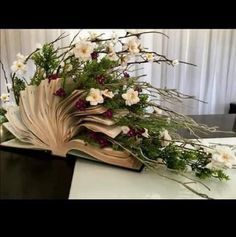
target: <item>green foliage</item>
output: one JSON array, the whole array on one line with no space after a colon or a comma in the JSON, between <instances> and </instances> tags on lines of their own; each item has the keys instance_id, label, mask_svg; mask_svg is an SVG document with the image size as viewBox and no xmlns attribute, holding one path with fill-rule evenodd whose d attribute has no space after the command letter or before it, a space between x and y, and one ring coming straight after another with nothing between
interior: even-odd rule
<instances>
[{"instance_id":1,"label":"green foliage","mask_svg":"<svg viewBox=\"0 0 236 237\"><path fill-rule=\"evenodd\" d=\"M13 88L16 102L17 106L19 104L20 92L20 91L25 89L26 85L24 81L21 79L17 77L15 77L14 80L14 84Z\"/></svg>"},{"instance_id":2,"label":"green foliage","mask_svg":"<svg viewBox=\"0 0 236 237\"><path fill-rule=\"evenodd\" d=\"M173 124L169 122L168 121L166 117L162 116L150 116L148 117L140 116L134 113L133 113L121 118L117 121L117 125L123 126L127 126L135 128L144 128L148 129L150 135L160 134L159 133L162 129L175 130L175 128Z\"/></svg>"},{"instance_id":3,"label":"green foliage","mask_svg":"<svg viewBox=\"0 0 236 237\"><path fill-rule=\"evenodd\" d=\"M7 112L4 108L0 107L0 115L4 116L6 113Z\"/></svg>"},{"instance_id":4,"label":"green foliage","mask_svg":"<svg viewBox=\"0 0 236 237\"><path fill-rule=\"evenodd\" d=\"M40 83L44 78L44 70L40 68L37 68L36 71L35 75L33 77L30 82L30 85L34 85L38 86Z\"/></svg>"},{"instance_id":5,"label":"green foliage","mask_svg":"<svg viewBox=\"0 0 236 237\"><path fill-rule=\"evenodd\" d=\"M115 94L112 99L104 96L104 101L103 106L115 112L124 109L129 113L123 117L114 116L113 119L117 126L127 126L135 130L147 129L149 134L148 138L144 137L138 132L133 135L126 135L122 133L113 140L112 148L116 150L123 150L124 148L128 150L145 164L155 168L160 158L168 168L174 170L183 171L190 166L197 177L202 179L213 177L220 179L229 179L222 170L207 169L206 166L210 161L211 156L202 150L193 150L185 148L186 142L182 139L183 147L172 142L164 147L159 137L161 131L168 130L173 139L179 128L186 128L192 131L201 131L208 132L211 130L206 126L200 125L183 115L177 113L167 108L163 108L165 115L159 115L147 112L149 107L161 107L161 103L157 105L152 102L158 100L171 103L177 101L181 102L184 99L193 97L178 92L174 89L168 89L156 88L149 83L138 81L142 76L133 77L127 74L131 72L131 66L137 62L128 62L127 67L121 66L121 61L130 54L129 50L118 51L115 55L121 59L114 62L105 56L101 59L96 59L96 53L100 55L109 53L112 49L107 43L111 43L110 39L99 41L99 39L92 41L97 43L95 56L91 60L85 61L70 53L76 45L71 43L68 47L60 48L55 49L53 44L63 37L59 37L58 39L50 43L44 44L42 48L30 54L28 58L34 61L36 68L35 74L31 79L29 84L38 86L42 80L51 76L62 78L62 82L61 86L65 91L67 96L77 89L84 90L84 99L92 88L103 90L107 89ZM139 102L130 106L126 105L122 95L130 88L139 91ZM14 74L13 77L13 89L17 105L19 103L20 91L25 89L26 83ZM94 146L99 146L98 142L88 136L88 130L83 130L77 137ZM167 59L165 56L157 56L154 61L158 63L164 62L172 65L172 60ZM145 61L139 61L136 63L145 63L149 61L145 59L146 55L145 48L136 56ZM5 116L5 111L0 110L0 123L6 120ZM117 43L124 47L122 40L126 37L121 37ZM113 139L107 138L109 142ZM171 120L167 119L171 116Z\"/></svg>"},{"instance_id":6,"label":"green foliage","mask_svg":"<svg viewBox=\"0 0 236 237\"><path fill-rule=\"evenodd\" d=\"M151 138L149 139L143 139L140 147L142 151L145 156L152 160L156 160L161 157L161 154L162 152L160 148L161 148L161 144L159 139ZM143 156L140 153L141 157Z\"/></svg>"},{"instance_id":7,"label":"green foliage","mask_svg":"<svg viewBox=\"0 0 236 237\"><path fill-rule=\"evenodd\" d=\"M229 180L229 176L224 173L223 170L218 169L212 170L213 169L202 168L198 167L197 169L196 176L202 179L206 179L212 177L216 178L220 180Z\"/></svg>"},{"instance_id":8,"label":"green foliage","mask_svg":"<svg viewBox=\"0 0 236 237\"><path fill-rule=\"evenodd\" d=\"M105 83L109 83L112 81L112 77L109 72L117 63L108 59L104 58L103 57L99 63L97 60L93 60L86 62L83 69L79 75L77 77L76 81L78 84L78 88L88 89L92 88L96 88L103 89L104 87L103 85L98 83L96 79L96 77L102 75L106 78Z\"/></svg>"},{"instance_id":9,"label":"green foliage","mask_svg":"<svg viewBox=\"0 0 236 237\"><path fill-rule=\"evenodd\" d=\"M126 107L124 99L118 94L116 95L111 99L105 99L104 104L103 103L104 107L105 107L109 109L112 109L114 111L118 109L125 109Z\"/></svg>"},{"instance_id":10,"label":"green foliage","mask_svg":"<svg viewBox=\"0 0 236 237\"><path fill-rule=\"evenodd\" d=\"M34 53L31 57L31 58L35 63L36 67L38 67L44 70L47 76L51 74L53 74L54 70L55 70L58 68L60 61L57 55L57 50L55 50L53 44L44 44L41 50L38 51Z\"/></svg>"},{"instance_id":11,"label":"green foliage","mask_svg":"<svg viewBox=\"0 0 236 237\"><path fill-rule=\"evenodd\" d=\"M0 124L1 124L8 121L6 117L5 116L5 115L7 111L1 107L0 108Z\"/></svg>"},{"instance_id":12,"label":"green foliage","mask_svg":"<svg viewBox=\"0 0 236 237\"><path fill-rule=\"evenodd\" d=\"M5 116L1 115L0 116L0 124L2 124L9 121L7 119Z\"/></svg>"},{"instance_id":13,"label":"green foliage","mask_svg":"<svg viewBox=\"0 0 236 237\"><path fill-rule=\"evenodd\" d=\"M161 159L168 168L173 170L184 171L189 165L197 177L204 179L212 177L216 178L220 180L227 180L230 178L221 170L212 170L205 167L209 162L210 156L206 153L197 151L197 150L186 149L183 147L176 146L174 143L170 143L168 146L164 147L161 146L161 141L158 137L142 138L133 137L129 137L125 135L120 135L115 139L124 147L125 147L140 158L144 164L151 161L153 162L152 166L155 166L157 160Z\"/></svg>"},{"instance_id":14,"label":"green foliage","mask_svg":"<svg viewBox=\"0 0 236 237\"><path fill-rule=\"evenodd\" d=\"M140 102L131 106L127 106L128 109L132 112L138 114L136 115L140 115L144 114L145 110L146 107L147 109L148 105L147 103L146 103L148 99L148 95L144 95L140 94L139 96L140 100Z\"/></svg>"}]
</instances>

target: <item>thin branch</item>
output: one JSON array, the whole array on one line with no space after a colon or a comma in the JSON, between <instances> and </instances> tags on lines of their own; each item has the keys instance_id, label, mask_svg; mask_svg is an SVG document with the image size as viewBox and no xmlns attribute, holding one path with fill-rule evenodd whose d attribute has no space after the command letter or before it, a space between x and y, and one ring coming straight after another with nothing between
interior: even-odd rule
<instances>
[{"instance_id":1,"label":"thin branch","mask_svg":"<svg viewBox=\"0 0 236 237\"><path fill-rule=\"evenodd\" d=\"M0 59L0 63L3 71L4 77L6 84L7 92L10 93L10 91L7 85L8 83L8 81L5 69L3 64L1 60Z\"/></svg>"},{"instance_id":2,"label":"thin branch","mask_svg":"<svg viewBox=\"0 0 236 237\"><path fill-rule=\"evenodd\" d=\"M37 48L37 49L33 51L33 52L28 55L24 62L25 63L28 61L33 54L40 50L40 49Z\"/></svg>"},{"instance_id":3,"label":"thin branch","mask_svg":"<svg viewBox=\"0 0 236 237\"><path fill-rule=\"evenodd\" d=\"M144 34L154 33L155 34L160 34L168 38L170 37L165 34L161 32L155 31L145 31L147 32L143 32L131 34L128 33L128 36L127 34L124 36L122 36L118 37L119 40L122 39L135 36L139 37ZM104 39L95 39L91 42L99 42L112 40L114 38L108 38Z\"/></svg>"},{"instance_id":4,"label":"thin branch","mask_svg":"<svg viewBox=\"0 0 236 237\"><path fill-rule=\"evenodd\" d=\"M64 35L65 34L65 32L62 33L62 34L59 35L56 39L48 43L48 44L53 44L58 41L69 36L69 34L66 35ZM63 35L64 35L64 36Z\"/></svg>"},{"instance_id":5,"label":"thin branch","mask_svg":"<svg viewBox=\"0 0 236 237\"><path fill-rule=\"evenodd\" d=\"M66 33L64 32L60 35L54 40L48 43L49 45L53 44L58 41L69 36L69 34L64 36L62 36ZM40 49L37 48L37 49L33 51L33 52L29 54L27 58L25 59L25 63L28 61L33 54L40 50Z\"/></svg>"},{"instance_id":6,"label":"thin branch","mask_svg":"<svg viewBox=\"0 0 236 237\"><path fill-rule=\"evenodd\" d=\"M164 55L156 53L158 52L153 51L141 51L141 53L151 53L155 55L164 59L172 64L172 61L174 61L169 59ZM190 63L183 61L179 61L179 63L188 64L189 65L196 66L198 66L192 63Z\"/></svg>"},{"instance_id":7,"label":"thin branch","mask_svg":"<svg viewBox=\"0 0 236 237\"><path fill-rule=\"evenodd\" d=\"M108 139L111 142L116 144L125 150L130 154L136 158L141 162L148 168L153 171L158 175L160 176L176 182L180 184L192 192L199 196L203 198L210 199L214 199L203 193L201 193L195 190L189 186L187 184L180 181L176 179L169 177L166 175L161 174L157 172L156 168L155 168L147 162L146 162L133 153L128 149L118 142L114 140Z\"/></svg>"}]
</instances>

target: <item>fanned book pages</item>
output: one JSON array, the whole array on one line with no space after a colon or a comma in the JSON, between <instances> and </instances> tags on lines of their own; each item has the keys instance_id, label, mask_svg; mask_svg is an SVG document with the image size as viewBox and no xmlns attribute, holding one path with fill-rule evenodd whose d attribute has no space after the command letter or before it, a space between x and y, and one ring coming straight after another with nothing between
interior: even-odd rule
<instances>
[{"instance_id":1,"label":"fanned book pages","mask_svg":"<svg viewBox=\"0 0 236 237\"><path fill-rule=\"evenodd\" d=\"M112 147L106 147L102 148L93 144L89 144L81 138L80 134L83 134L84 129L96 133L101 133L113 139L121 133L121 127L116 125L113 120L101 116L107 109L102 106L93 106L81 111L76 110L75 103L85 92L81 90L76 90L70 95L63 99L53 94L61 87L62 79L50 80L46 79L41 81L40 86L27 86L25 90L21 91L19 106L13 106L8 108L6 115L8 122L4 123L5 128L9 130L15 137L15 139L2 143L3 146L32 149L50 150L55 155L65 157L68 153L98 160L110 164L127 168L135 169L139 170L143 164L125 151L112 149ZM125 111L121 111L120 113L125 115Z\"/></svg>"}]
</instances>

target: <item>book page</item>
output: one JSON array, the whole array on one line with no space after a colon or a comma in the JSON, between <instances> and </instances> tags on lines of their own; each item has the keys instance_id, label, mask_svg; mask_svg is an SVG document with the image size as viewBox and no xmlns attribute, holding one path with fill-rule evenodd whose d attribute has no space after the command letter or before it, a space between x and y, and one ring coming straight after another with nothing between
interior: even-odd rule
<instances>
[{"instance_id":1,"label":"book page","mask_svg":"<svg viewBox=\"0 0 236 237\"><path fill-rule=\"evenodd\" d=\"M95 132L100 132L107 135L108 136L112 138L114 138L120 134L121 132L121 127L117 126L111 126L103 125L96 123L86 122L84 123L79 125L78 127L86 127L86 128Z\"/></svg>"},{"instance_id":2,"label":"book page","mask_svg":"<svg viewBox=\"0 0 236 237\"><path fill-rule=\"evenodd\" d=\"M44 150L43 148L39 148L34 145L30 143L24 142L22 142L16 139L11 139L13 140L6 141L0 144L3 146L11 147L16 148L29 149Z\"/></svg>"},{"instance_id":3,"label":"book page","mask_svg":"<svg viewBox=\"0 0 236 237\"><path fill-rule=\"evenodd\" d=\"M10 132L18 139L23 142L30 142L30 138L28 136L28 138L23 135L23 134L16 130L14 126L11 126L13 125L9 122L5 122L4 124L3 122L3 126Z\"/></svg>"},{"instance_id":4,"label":"book page","mask_svg":"<svg viewBox=\"0 0 236 237\"><path fill-rule=\"evenodd\" d=\"M45 137L45 133L43 133L43 126L42 129L36 127L37 120L35 117L33 118L29 110L29 99L27 95L27 91L25 90L23 91L21 91L20 106L20 112L22 120L26 127L28 128L32 135L31 137L32 141L32 143L34 143L38 145L45 145L47 141L47 137Z\"/></svg>"},{"instance_id":5,"label":"book page","mask_svg":"<svg viewBox=\"0 0 236 237\"><path fill-rule=\"evenodd\" d=\"M112 120L107 118L104 118L104 116L97 116L93 115L95 116L85 116L87 117L80 119L83 121L88 121L97 123L110 126L114 125L116 123Z\"/></svg>"},{"instance_id":6,"label":"book page","mask_svg":"<svg viewBox=\"0 0 236 237\"><path fill-rule=\"evenodd\" d=\"M77 139L68 142L67 145L67 153L71 150L79 150L89 155L90 156L94 157L99 160L107 163L110 164L116 165L129 168L134 168L141 167L141 163L136 159L134 158L129 154L125 152L123 153L122 151L122 156L120 151L110 150L103 151L105 150L98 147L95 147L89 144L88 144L81 140Z\"/></svg>"},{"instance_id":7,"label":"book page","mask_svg":"<svg viewBox=\"0 0 236 237\"><path fill-rule=\"evenodd\" d=\"M5 115L8 120L16 130L19 130L19 132L26 135L29 134L29 131L27 127L23 124L20 114L19 107L17 106L12 107L14 106L10 107L9 107L7 111L6 115Z\"/></svg>"}]
</instances>

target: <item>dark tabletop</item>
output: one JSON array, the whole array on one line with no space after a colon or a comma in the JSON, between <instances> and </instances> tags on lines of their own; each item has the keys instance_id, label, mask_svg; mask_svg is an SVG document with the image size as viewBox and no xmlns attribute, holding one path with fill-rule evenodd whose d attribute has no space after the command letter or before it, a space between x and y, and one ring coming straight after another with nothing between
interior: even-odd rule
<instances>
[{"instance_id":1,"label":"dark tabletop","mask_svg":"<svg viewBox=\"0 0 236 237\"><path fill-rule=\"evenodd\" d=\"M73 173L75 158L71 156L64 158L55 157L45 152L19 149L4 148L0 146L0 199L68 199ZM226 115L204 115L192 116L197 122L206 124L210 126L218 126L220 130L236 132L236 114L230 114ZM202 135L202 137L229 137L236 136L236 133L214 133L206 135ZM190 137L187 133L183 133L185 137Z\"/></svg>"}]
</instances>

